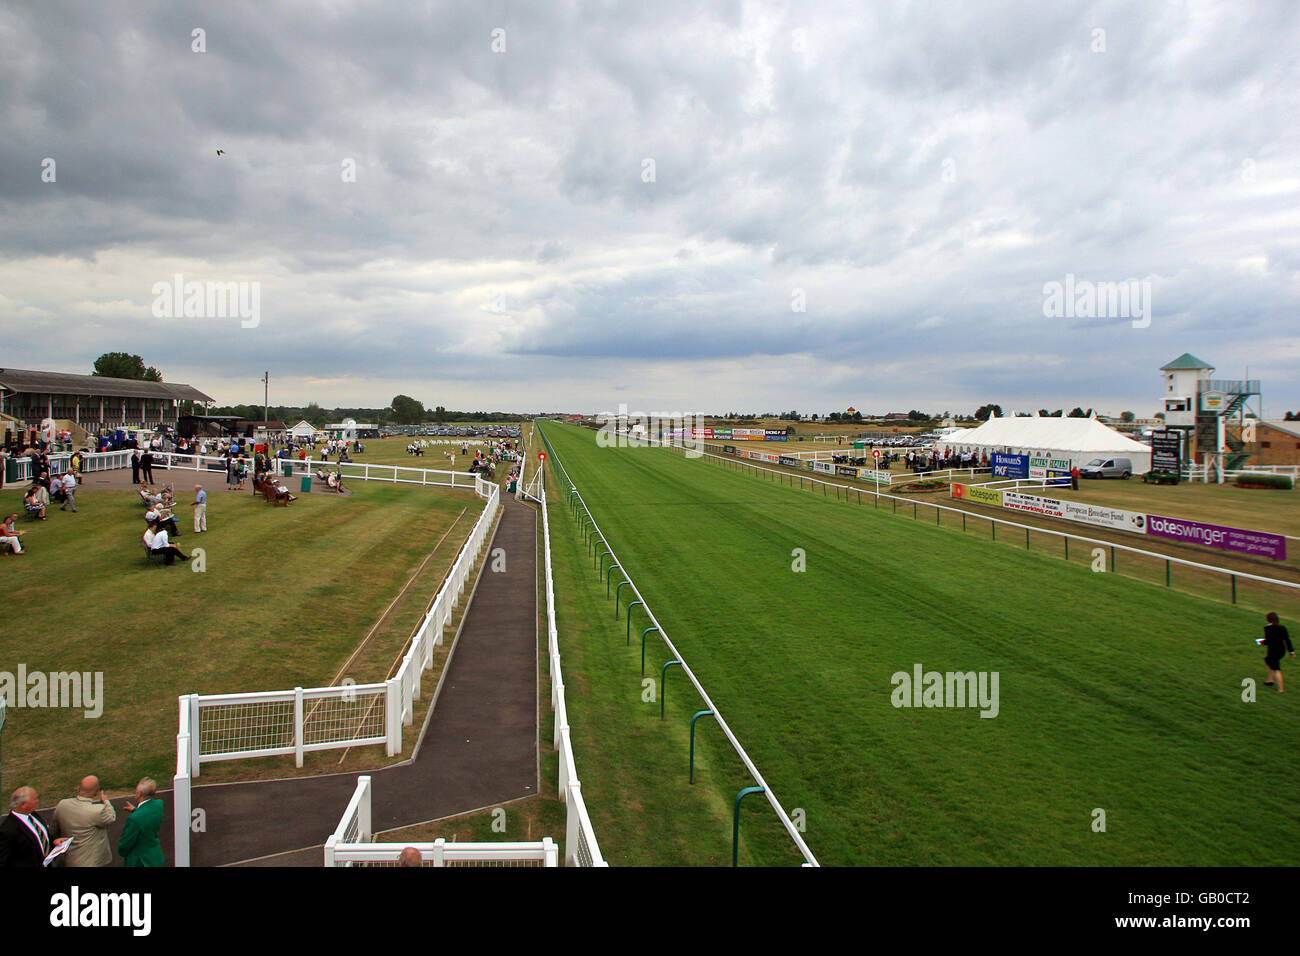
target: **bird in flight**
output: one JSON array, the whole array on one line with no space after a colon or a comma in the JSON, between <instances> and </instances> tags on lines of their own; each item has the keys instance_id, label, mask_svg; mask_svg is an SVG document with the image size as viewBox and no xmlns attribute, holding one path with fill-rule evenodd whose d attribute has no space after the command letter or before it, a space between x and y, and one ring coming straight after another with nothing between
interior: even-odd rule
<instances>
[{"instance_id":1,"label":"bird in flight","mask_svg":"<svg viewBox=\"0 0 1300 956\"><path fill-rule=\"evenodd\" d=\"M225 151L221 149L217 148L216 153L218 156L223 155Z\"/></svg>"}]
</instances>

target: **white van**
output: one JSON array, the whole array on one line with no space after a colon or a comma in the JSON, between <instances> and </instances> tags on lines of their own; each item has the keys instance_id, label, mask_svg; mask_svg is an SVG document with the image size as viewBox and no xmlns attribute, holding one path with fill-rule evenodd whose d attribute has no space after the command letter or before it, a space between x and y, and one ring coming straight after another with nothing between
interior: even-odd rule
<instances>
[{"instance_id":1,"label":"white van","mask_svg":"<svg viewBox=\"0 0 1300 956\"><path fill-rule=\"evenodd\" d=\"M1127 479L1132 475L1133 469L1131 460L1127 458L1095 458L1080 469L1080 476L1084 478L1106 478L1117 477L1123 479Z\"/></svg>"}]
</instances>

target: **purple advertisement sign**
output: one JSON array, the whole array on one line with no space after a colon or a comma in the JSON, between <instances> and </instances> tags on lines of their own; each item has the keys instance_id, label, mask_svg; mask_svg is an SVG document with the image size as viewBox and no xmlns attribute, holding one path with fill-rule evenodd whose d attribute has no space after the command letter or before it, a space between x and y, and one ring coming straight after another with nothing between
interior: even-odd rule
<instances>
[{"instance_id":1,"label":"purple advertisement sign","mask_svg":"<svg viewBox=\"0 0 1300 956\"><path fill-rule=\"evenodd\" d=\"M1147 515L1147 534L1252 555L1261 556L1280 561L1286 559L1286 538L1277 534L1240 529L1154 515Z\"/></svg>"}]
</instances>

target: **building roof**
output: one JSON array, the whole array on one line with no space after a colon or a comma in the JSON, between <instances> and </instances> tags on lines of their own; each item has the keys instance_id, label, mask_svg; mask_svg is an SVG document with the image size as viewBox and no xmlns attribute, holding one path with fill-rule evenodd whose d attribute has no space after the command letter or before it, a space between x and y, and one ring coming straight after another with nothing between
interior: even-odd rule
<instances>
[{"instance_id":1,"label":"building roof","mask_svg":"<svg viewBox=\"0 0 1300 956\"><path fill-rule=\"evenodd\" d=\"M1215 367L1189 353L1185 353L1160 368L1164 371L1187 370L1213 370Z\"/></svg>"},{"instance_id":2,"label":"building roof","mask_svg":"<svg viewBox=\"0 0 1300 956\"><path fill-rule=\"evenodd\" d=\"M1263 424L1275 429L1300 438L1300 421L1272 420L1265 420Z\"/></svg>"},{"instance_id":3,"label":"building roof","mask_svg":"<svg viewBox=\"0 0 1300 956\"><path fill-rule=\"evenodd\" d=\"M14 392L71 395L213 402L212 398L188 384L143 381L88 375L5 368L0 370L0 386Z\"/></svg>"}]
</instances>

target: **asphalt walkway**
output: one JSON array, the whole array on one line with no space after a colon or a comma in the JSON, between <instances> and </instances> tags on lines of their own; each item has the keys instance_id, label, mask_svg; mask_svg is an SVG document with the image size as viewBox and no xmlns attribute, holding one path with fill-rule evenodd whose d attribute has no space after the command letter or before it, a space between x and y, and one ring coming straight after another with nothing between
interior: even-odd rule
<instances>
[{"instance_id":1,"label":"asphalt walkway","mask_svg":"<svg viewBox=\"0 0 1300 956\"><path fill-rule=\"evenodd\" d=\"M372 830L378 832L451 816L536 794L539 783L538 728L536 510L503 494L503 514L484 556L484 564L436 705L426 717L423 740L415 761L371 772L373 780ZM207 832L191 835L191 865L322 865L321 847L338 823L356 786L356 772L272 781L194 786L191 805L205 811ZM170 792L162 794L167 810L161 834L167 861L174 860ZM491 571L493 549L505 549L506 571ZM109 836L115 846L126 817L121 811Z\"/></svg>"}]
</instances>

